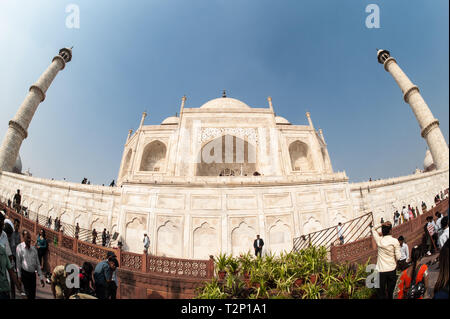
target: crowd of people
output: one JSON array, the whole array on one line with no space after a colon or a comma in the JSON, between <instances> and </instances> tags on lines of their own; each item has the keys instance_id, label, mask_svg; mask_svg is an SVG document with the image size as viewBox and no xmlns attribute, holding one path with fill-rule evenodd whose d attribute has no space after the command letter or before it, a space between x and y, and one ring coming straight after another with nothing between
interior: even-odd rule
<instances>
[{"instance_id":1,"label":"crowd of people","mask_svg":"<svg viewBox=\"0 0 450 319\"><path fill-rule=\"evenodd\" d=\"M391 234L393 226L391 222L383 222L377 228L371 225L373 237L376 243L378 250L376 269L379 272L377 294L379 299L422 299L426 296L432 297L436 299L448 298L449 280L449 251L448 208L445 216L439 212L435 212L435 216L428 216L424 225L424 230L421 243L412 248L411 253L405 239L402 235L396 239ZM439 263L439 274L435 284L432 288L429 281L430 265ZM434 252L440 254L435 260L430 259L428 262L420 262L425 257L431 256ZM377 231L381 229L381 234Z\"/></svg>"},{"instance_id":2,"label":"crowd of people","mask_svg":"<svg viewBox=\"0 0 450 319\"><path fill-rule=\"evenodd\" d=\"M3 210L0 215L0 299L16 299L16 291L28 299L36 299L37 276L42 287L49 283L54 299L87 299L91 298L106 299L116 299L118 283L116 269L120 266L114 252L108 252L104 260L95 265L85 261L81 267L77 267L79 283L75 288L67 287L67 277L73 273L73 265L68 264L56 266L52 272L45 273L47 252L49 244L42 228L33 243L31 233L24 228L20 233L20 219L11 221Z\"/></svg>"}]
</instances>

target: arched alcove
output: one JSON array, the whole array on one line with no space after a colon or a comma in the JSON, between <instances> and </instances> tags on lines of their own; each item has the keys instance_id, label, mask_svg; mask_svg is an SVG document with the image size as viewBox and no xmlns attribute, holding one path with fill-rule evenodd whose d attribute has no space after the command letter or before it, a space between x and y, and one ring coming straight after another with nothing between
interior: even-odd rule
<instances>
[{"instance_id":1,"label":"arched alcove","mask_svg":"<svg viewBox=\"0 0 450 319\"><path fill-rule=\"evenodd\" d=\"M166 147L164 143L160 141L156 140L148 144L144 149L141 161L140 167L140 171L160 171L164 168L164 164L166 159Z\"/></svg>"},{"instance_id":2,"label":"arched alcove","mask_svg":"<svg viewBox=\"0 0 450 319\"><path fill-rule=\"evenodd\" d=\"M214 255L214 256L218 254L218 241L217 230L210 226L208 222L204 222L201 226L195 229L193 233L193 245L194 243L193 252L193 259L208 259L210 255Z\"/></svg>"},{"instance_id":3,"label":"arched alcove","mask_svg":"<svg viewBox=\"0 0 450 319\"><path fill-rule=\"evenodd\" d=\"M130 149L127 154L125 158L124 163L122 169L121 176L119 177L123 178L127 173L129 169L131 161L132 150Z\"/></svg>"},{"instance_id":4,"label":"arched alcove","mask_svg":"<svg viewBox=\"0 0 450 319\"><path fill-rule=\"evenodd\" d=\"M198 155L198 162L196 170L196 176L252 176L257 170L256 147L247 141L235 136L229 135L224 135L204 144Z\"/></svg>"},{"instance_id":5,"label":"arched alcove","mask_svg":"<svg viewBox=\"0 0 450 319\"><path fill-rule=\"evenodd\" d=\"M255 229L251 227L244 222L241 222L238 227L236 227L231 233L231 237L232 253L235 257L242 253L245 253L249 251L253 251L253 242L256 237L256 233Z\"/></svg>"},{"instance_id":6,"label":"arched alcove","mask_svg":"<svg viewBox=\"0 0 450 319\"><path fill-rule=\"evenodd\" d=\"M311 153L307 144L298 140L291 143L289 147L289 152L291 161L292 171L299 171L306 172L314 170L313 162L311 157Z\"/></svg>"},{"instance_id":7,"label":"arched alcove","mask_svg":"<svg viewBox=\"0 0 450 319\"><path fill-rule=\"evenodd\" d=\"M127 246L128 250L134 252L138 253L142 253L144 248L143 243L144 233L146 233L146 223L145 218L141 217L135 217L126 224L125 233L125 243ZM113 232L110 232L111 236L113 235ZM152 238L149 240L153 240Z\"/></svg>"},{"instance_id":8,"label":"arched alcove","mask_svg":"<svg viewBox=\"0 0 450 319\"><path fill-rule=\"evenodd\" d=\"M269 231L270 247L271 252L278 255L283 251L291 251L292 247L292 238L291 231L288 225L287 225L280 220L276 220L278 221L271 227Z\"/></svg>"},{"instance_id":9,"label":"arched alcove","mask_svg":"<svg viewBox=\"0 0 450 319\"><path fill-rule=\"evenodd\" d=\"M182 255L182 240L180 227L169 220L159 227L157 231L157 241L156 252L158 256L176 257Z\"/></svg>"}]
</instances>

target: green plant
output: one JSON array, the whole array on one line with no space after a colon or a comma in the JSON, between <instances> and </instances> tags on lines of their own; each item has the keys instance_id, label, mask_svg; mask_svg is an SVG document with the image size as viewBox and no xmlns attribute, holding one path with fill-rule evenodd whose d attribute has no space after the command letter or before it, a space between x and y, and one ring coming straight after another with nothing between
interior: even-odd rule
<instances>
[{"instance_id":1,"label":"green plant","mask_svg":"<svg viewBox=\"0 0 450 319\"><path fill-rule=\"evenodd\" d=\"M302 299L320 299L321 297L321 289L318 285L310 283L307 283L301 287L304 292L304 296L303 294Z\"/></svg>"},{"instance_id":2,"label":"green plant","mask_svg":"<svg viewBox=\"0 0 450 319\"><path fill-rule=\"evenodd\" d=\"M229 256L226 263L226 271L230 274L235 274L237 273L239 268L239 264L238 260L234 258L231 256Z\"/></svg>"},{"instance_id":3,"label":"green plant","mask_svg":"<svg viewBox=\"0 0 450 319\"><path fill-rule=\"evenodd\" d=\"M218 279L214 278L209 282L207 282L204 286L197 289L197 294L196 298L199 299L225 299L228 297L226 293L222 291L222 289L219 284Z\"/></svg>"},{"instance_id":4,"label":"green plant","mask_svg":"<svg viewBox=\"0 0 450 319\"><path fill-rule=\"evenodd\" d=\"M226 271L227 266L229 258L228 258L227 254L223 253L220 253L217 257L214 258L215 262L215 267L218 272L221 271Z\"/></svg>"}]
</instances>

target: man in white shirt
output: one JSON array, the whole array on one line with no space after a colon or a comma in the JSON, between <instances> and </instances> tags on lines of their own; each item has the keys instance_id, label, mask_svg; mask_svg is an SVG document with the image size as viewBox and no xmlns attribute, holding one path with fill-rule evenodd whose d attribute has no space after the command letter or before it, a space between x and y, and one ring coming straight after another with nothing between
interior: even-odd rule
<instances>
[{"instance_id":1,"label":"man in white shirt","mask_svg":"<svg viewBox=\"0 0 450 319\"><path fill-rule=\"evenodd\" d=\"M437 219L435 223L435 229L438 234L441 229L441 221L443 217L441 213L440 212L436 212L435 215Z\"/></svg>"},{"instance_id":2,"label":"man in white shirt","mask_svg":"<svg viewBox=\"0 0 450 319\"><path fill-rule=\"evenodd\" d=\"M409 213L408 209L404 206L403 207L402 212L404 220L406 223L409 219Z\"/></svg>"},{"instance_id":3,"label":"man in white shirt","mask_svg":"<svg viewBox=\"0 0 450 319\"><path fill-rule=\"evenodd\" d=\"M35 299L36 291L36 276L35 272L37 271L40 278L41 286L43 287L45 286L44 279L39 262L37 249L33 246L31 246L31 235L27 230L23 230L22 235L24 241L18 245L16 250L16 254L18 277L22 282L28 299Z\"/></svg>"},{"instance_id":4,"label":"man in white shirt","mask_svg":"<svg viewBox=\"0 0 450 319\"><path fill-rule=\"evenodd\" d=\"M144 245L144 253L147 254L148 254L148 250L150 243L150 241L148 236L145 232L143 241Z\"/></svg>"},{"instance_id":5,"label":"man in white shirt","mask_svg":"<svg viewBox=\"0 0 450 319\"><path fill-rule=\"evenodd\" d=\"M407 244L406 244L403 236L400 236L398 239L400 245L401 251L401 256L398 262L398 266L399 270L403 270L407 268L408 267L409 253L409 248Z\"/></svg>"},{"instance_id":6,"label":"man in white shirt","mask_svg":"<svg viewBox=\"0 0 450 319\"><path fill-rule=\"evenodd\" d=\"M262 240L260 237L260 235L257 235L257 237L254 241L255 256L259 256L258 255L261 257L262 253L262 248L264 244L263 238Z\"/></svg>"},{"instance_id":7,"label":"man in white shirt","mask_svg":"<svg viewBox=\"0 0 450 319\"><path fill-rule=\"evenodd\" d=\"M344 238L342 230L342 224L343 223L339 222L337 228L338 237L340 241L340 244L343 245L344 243Z\"/></svg>"},{"instance_id":8,"label":"man in white shirt","mask_svg":"<svg viewBox=\"0 0 450 319\"><path fill-rule=\"evenodd\" d=\"M4 247L7 255L10 259L11 261L12 252L10 248L8 237L6 233L3 230L4 225L5 217L4 215L0 213L0 245Z\"/></svg>"},{"instance_id":9,"label":"man in white shirt","mask_svg":"<svg viewBox=\"0 0 450 319\"><path fill-rule=\"evenodd\" d=\"M439 247L442 248L447 240L448 240L449 236L448 220L448 216L444 216L441 221L442 231L439 237Z\"/></svg>"},{"instance_id":10,"label":"man in white shirt","mask_svg":"<svg viewBox=\"0 0 450 319\"><path fill-rule=\"evenodd\" d=\"M393 293L397 278L396 272L397 264L397 260L400 260L401 256L401 250L399 241L391 236L392 225L390 222L386 222L373 229L371 224L373 238L376 243L378 250L376 269L379 273L379 288L377 289L378 299L392 299ZM382 231L382 237L377 231L380 227Z\"/></svg>"}]
</instances>

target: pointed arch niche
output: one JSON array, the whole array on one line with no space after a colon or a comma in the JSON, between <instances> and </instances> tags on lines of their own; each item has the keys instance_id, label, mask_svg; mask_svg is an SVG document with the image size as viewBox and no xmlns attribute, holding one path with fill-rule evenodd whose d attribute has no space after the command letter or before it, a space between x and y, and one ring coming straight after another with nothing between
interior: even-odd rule
<instances>
[{"instance_id":1,"label":"pointed arch niche","mask_svg":"<svg viewBox=\"0 0 450 319\"><path fill-rule=\"evenodd\" d=\"M293 171L304 172L310 172L314 170L314 166L310 150L307 144L298 140L296 140L289 145L289 151L291 162L291 166Z\"/></svg>"},{"instance_id":2,"label":"pointed arch niche","mask_svg":"<svg viewBox=\"0 0 450 319\"><path fill-rule=\"evenodd\" d=\"M235 136L229 135L223 135L206 143L201 149L198 155L198 159L199 161L196 168L196 176L253 176L257 170L256 150L255 146L247 141Z\"/></svg>"},{"instance_id":3,"label":"pointed arch niche","mask_svg":"<svg viewBox=\"0 0 450 319\"><path fill-rule=\"evenodd\" d=\"M148 144L144 149L142 156L140 167L140 171L151 171L156 172L164 170L166 159L166 154L167 150L166 146L162 141L157 140Z\"/></svg>"}]
</instances>

